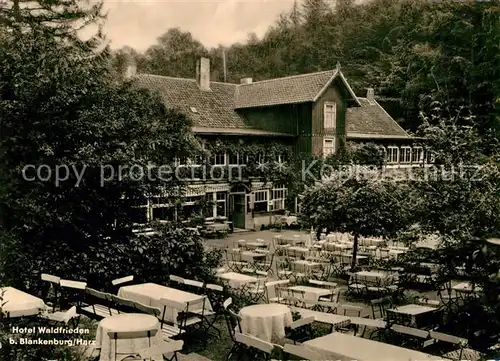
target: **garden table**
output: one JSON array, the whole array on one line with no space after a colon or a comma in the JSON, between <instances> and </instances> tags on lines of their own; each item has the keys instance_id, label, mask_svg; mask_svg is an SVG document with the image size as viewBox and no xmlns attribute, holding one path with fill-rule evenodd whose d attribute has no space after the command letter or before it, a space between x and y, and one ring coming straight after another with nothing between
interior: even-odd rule
<instances>
[{"instance_id":1,"label":"garden table","mask_svg":"<svg viewBox=\"0 0 500 361\"><path fill-rule=\"evenodd\" d=\"M288 290L302 292L304 293L304 300L315 302L317 302L319 298L319 297L328 296L332 294L333 290L329 289L307 286L293 286L288 288Z\"/></svg>"},{"instance_id":2,"label":"garden table","mask_svg":"<svg viewBox=\"0 0 500 361\"><path fill-rule=\"evenodd\" d=\"M322 264L314 262L303 260L297 260L292 262L295 266L299 266L296 268L308 269L306 270L311 270L315 268L319 268L323 265Z\"/></svg>"},{"instance_id":3,"label":"garden table","mask_svg":"<svg viewBox=\"0 0 500 361\"><path fill-rule=\"evenodd\" d=\"M315 350L323 355L325 359L345 361L350 361L354 360L361 361L413 361L436 360L444 360L444 358L412 350L359 337L349 335L337 332L328 335L304 342L303 345Z\"/></svg>"},{"instance_id":4,"label":"garden table","mask_svg":"<svg viewBox=\"0 0 500 361\"><path fill-rule=\"evenodd\" d=\"M266 258L266 254L249 251L245 251L241 252L241 261L245 262L254 263L256 259L261 259Z\"/></svg>"},{"instance_id":5,"label":"garden table","mask_svg":"<svg viewBox=\"0 0 500 361\"><path fill-rule=\"evenodd\" d=\"M327 251L344 250L350 249L354 248L351 245L343 243L326 243L325 242L324 247Z\"/></svg>"},{"instance_id":6,"label":"garden table","mask_svg":"<svg viewBox=\"0 0 500 361\"><path fill-rule=\"evenodd\" d=\"M221 231L229 231L229 224L225 223L214 223L212 224L206 225L207 232L208 231L214 232Z\"/></svg>"},{"instance_id":7,"label":"garden table","mask_svg":"<svg viewBox=\"0 0 500 361\"><path fill-rule=\"evenodd\" d=\"M266 247L266 244L262 242L258 242L254 241L255 242L246 242L245 245L246 248L250 248L254 249L264 247Z\"/></svg>"},{"instance_id":8,"label":"garden table","mask_svg":"<svg viewBox=\"0 0 500 361\"><path fill-rule=\"evenodd\" d=\"M309 249L305 247L304 247L293 246L288 248L288 251L291 251L299 253L303 253L305 254L309 252Z\"/></svg>"},{"instance_id":9,"label":"garden table","mask_svg":"<svg viewBox=\"0 0 500 361\"><path fill-rule=\"evenodd\" d=\"M477 293L482 291L482 288L479 286L475 286L468 282L462 282L452 287L452 289L456 291L458 293L469 293L467 294Z\"/></svg>"},{"instance_id":10,"label":"garden table","mask_svg":"<svg viewBox=\"0 0 500 361\"><path fill-rule=\"evenodd\" d=\"M390 274L382 272L372 271L360 271L355 273L356 277L356 279L362 283L365 281L368 283L375 284L379 283L384 285L388 285L392 284L395 280L396 275L394 274Z\"/></svg>"},{"instance_id":11,"label":"garden table","mask_svg":"<svg viewBox=\"0 0 500 361\"><path fill-rule=\"evenodd\" d=\"M204 309L208 311L212 311L212 307L207 297L160 285L152 283L146 283L144 284L140 284L122 287L119 289L118 296L127 299L142 303L143 304L158 308L162 310L162 318L171 322L176 322L178 312L183 311L184 310L171 309L167 308L165 314L163 314L164 307L161 303L161 298L184 303L192 303L204 299Z\"/></svg>"},{"instance_id":12,"label":"garden table","mask_svg":"<svg viewBox=\"0 0 500 361\"><path fill-rule=\"evenodd\" d=\"M132 314L120 314L104 318L99 324L96 333L96 346L101 348L99 361L115 361L115 352L121 355L117 359L124 354L137 354L142 350L149 347L160 345L162 341L162 334L160 330L160 324L157 318L151 315L130 313ZM120 332L137 333L136 337L130 338L120 339ZM116 332L118 336L116 341L110 337L109 332ZM151 334L148 338L148 330ZM163 359L158 357L157 360Z\"/></svg>"},{"instance_id":13,"label":"garden table","mask_svg":"<svg viewBox=\"0 0 500 361\"><path fill-rule=\"evenodd\" d=\"M239 313L242 319L241 322L241 327L243 332L251 335L268 342L279 343L283 343L285 336L285 328L293 322L290 308L284 305L278 304L259 304L242 308Z\"/></svg>"},{"instance_id":14,"label":"garden table","mask_svg":"<svg viewBox=\"0 0 500 361\"><path fill-rule=\"evenodd\" d=\"M255 277L242 274L234 272L229 272L227 273L223 273L216 276L220 278L229 281L229 285L232 287L236 288L244 286L245 284L258 282L258 279Z\"/></svg>"},{"instance_id":15,"label":"garden table","mask_svg":"<svg viewBox=\"0 0 500 361\"><path fill-rule=\"evenodd\" d=\"M0 296L3 292L2 310L6 317L10 318L36 315L47 308L43 300L12 287L5 287L0 289Z\"/></svg>"},{"instance_id":16,"label":"garden table","mask_svg":"<svg viewBox=\"0 0 500 361\"><path fill-rule=\"evenodd\" d=\"M403 325L417 328L426 326L433 323L435 316L438 311L436 308L432 307L415 304L410 304L402 306L387 310L387 317L394 320L394 322Z\"/></svg>"}]
</instances>

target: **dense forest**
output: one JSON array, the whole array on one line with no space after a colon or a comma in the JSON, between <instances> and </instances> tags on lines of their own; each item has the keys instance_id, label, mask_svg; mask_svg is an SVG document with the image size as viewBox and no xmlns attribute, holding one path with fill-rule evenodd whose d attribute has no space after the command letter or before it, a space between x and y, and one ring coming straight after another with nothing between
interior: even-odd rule
<instances>
[{"instance_id":1,"label":"dense forest","mask_svg":"<svg viewBox=\"0 0 500 361\"><path fill-rule=\"evenodd\" d=\"M129 56L135 58L140 72L171 76L193 78L195 59L202 55L209 56L212 62L212 80L238 82L240 78L249 77L259 80L331 69L339 62L357 94L363 95L366 87L374 87L378 98L406 128L416 131L420 122L419 113L437 101L454 109L465 109L476 115L476 120L482 130L491 129L496 118L495 107L498 103L500 76L500 6L497 0L484 2L474 1L378 0L356 3L351 0L338 0L333 4L327 0L305 0L294 4L290 11L281 15L261 39L251 32L246 43L208 49L189 33L177 28L168 29L148 50L141 54L130 48L121 48L115 55L114 66L120 70L124 67ZM223 52L225 52L227 72L223 70Z\"/></svg>"}]
</instances>

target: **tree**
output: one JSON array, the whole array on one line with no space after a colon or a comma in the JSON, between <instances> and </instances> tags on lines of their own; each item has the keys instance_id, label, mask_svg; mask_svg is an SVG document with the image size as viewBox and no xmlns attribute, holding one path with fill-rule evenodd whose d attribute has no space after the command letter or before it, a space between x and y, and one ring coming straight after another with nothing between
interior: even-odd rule
<instances>
[{"instance_id":1,"label":"tree","mask_svg":"<svg viewBox=\"0 0 500 361\"><path fill-rule=\"evenodd\" d=\"M91 2L87 1L67 0L7 0L0 4L0 25L10 29L24 30L42 26L53 35L60 36L75 36L77 31L82 29L91 24L99 24L104 18L102 11L103 1L95 1Z\"/></svg>"},{"instance_id":2,"label":"tree","mask_svg":"<svg viewBox=\"0 0 500 361\"><path fill-rule=\"evenodd\" d=\"M193 78L194 74L196 61L199 57L208 55L208 52L200 42L192 37L191 33L182 31L178 28L172 28L158 38L157 43L149 48L145 53L146 60L145 69L138 68L139 70L159 75L180 77Z\"/></svg>"},{"instance_id":3,"label":"tree","mask_svg":"<svg viewBox=\"0 0 500 361\"><path fill-rule=\"evenodd\" d=\"M380 173L367 173L347 174L337 173L333 180L325 181L306 190L301 196L301 220L308 226L313 226L316 230L327 229L327 231L344 232L352 234L354 238L352 268L356 268L356 260L358 248L359 237L381 236L386 237L393 235L407 227L409 221L408 212L408 205L405 200L407 185L403 182L398 182L388 179L379 179Z\"/></svg>"},{"instance_id":4,"label":"tree","mask_svg":"<svg viewBox=\"0 0 500 361\"><path fill-rule=\"evenodd\" d=\"M131 233L130 228L137 210L134 202L141 201L146 194L171 193L182 186L174 177L159 179L159 168L152 168L147 174L148 166L172 164L175 156L192 154L194 144L188 120L182 115L165 108L160 98L136 87L131 83L118 83L109 72L108 59L105 54L92 58L78 46L58 41L44 31L33 31L7 40L0 50L0 131L2 135L0 139L0 210L2 220L1 237L1 259L4 281L10 285L25 288L27 279L33 279L31 272L43 270L63 276L78 275L86 277L90 260L98 256L90 251L90 247L101 242L126 243ZM56 183L57 169L62 180ZM41 166L43 171L37 174L36 169Z\"/></svg>"}]
</instances>

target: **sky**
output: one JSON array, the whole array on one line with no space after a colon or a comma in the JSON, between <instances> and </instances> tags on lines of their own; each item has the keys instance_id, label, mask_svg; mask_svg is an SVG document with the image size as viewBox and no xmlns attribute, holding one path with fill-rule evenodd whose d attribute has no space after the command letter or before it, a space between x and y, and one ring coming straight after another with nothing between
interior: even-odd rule
<instances>
[{"instance_id":1,"label":"sky","mask_svg":"<svg viewBox=\"0 0 500 361\"><path fill-rule=\"evenodd\" d=\"M144 51L150 46L156 43L156 39L170 28L178 27L185 31L189 31L193 36L207 47L214 47L218 45L228 45L238 42L246 42L248 33L254 32L260 37L265 33L269 26L273 24L281 12L290 10L295 0L148 0L104 0L104 5L108 15L104 30L113 49L118 49L124 46L129 46L139 51Z\"/></svg>"}]
</instances>

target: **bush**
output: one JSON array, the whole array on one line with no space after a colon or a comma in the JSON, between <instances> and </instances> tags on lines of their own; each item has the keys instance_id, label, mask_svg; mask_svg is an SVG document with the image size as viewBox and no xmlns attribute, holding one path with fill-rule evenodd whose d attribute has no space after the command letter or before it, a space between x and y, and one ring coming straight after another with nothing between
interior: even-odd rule
<instances>
[{"instance_id":1,"label":"bush","mask_svg":"<svg viewBox=\"0 0 500 361\"><path fill-rule=\"evenodd\" d=\"M108 288L112 279L132 274L138 282L152 282L162 284L166 283L170 274L178 275L183 277L205 281L212 281L215 275L213 269L220 265L223 253L219 250L205 252L203 245L203 241L197 231L173 225L156 225L155 229L159 235L151 236L141 236L135 237L123 243L102 242L95 250L93 259L89 263L90 267L88 281L93 287Z\"/></svg>"}]
</instances>

